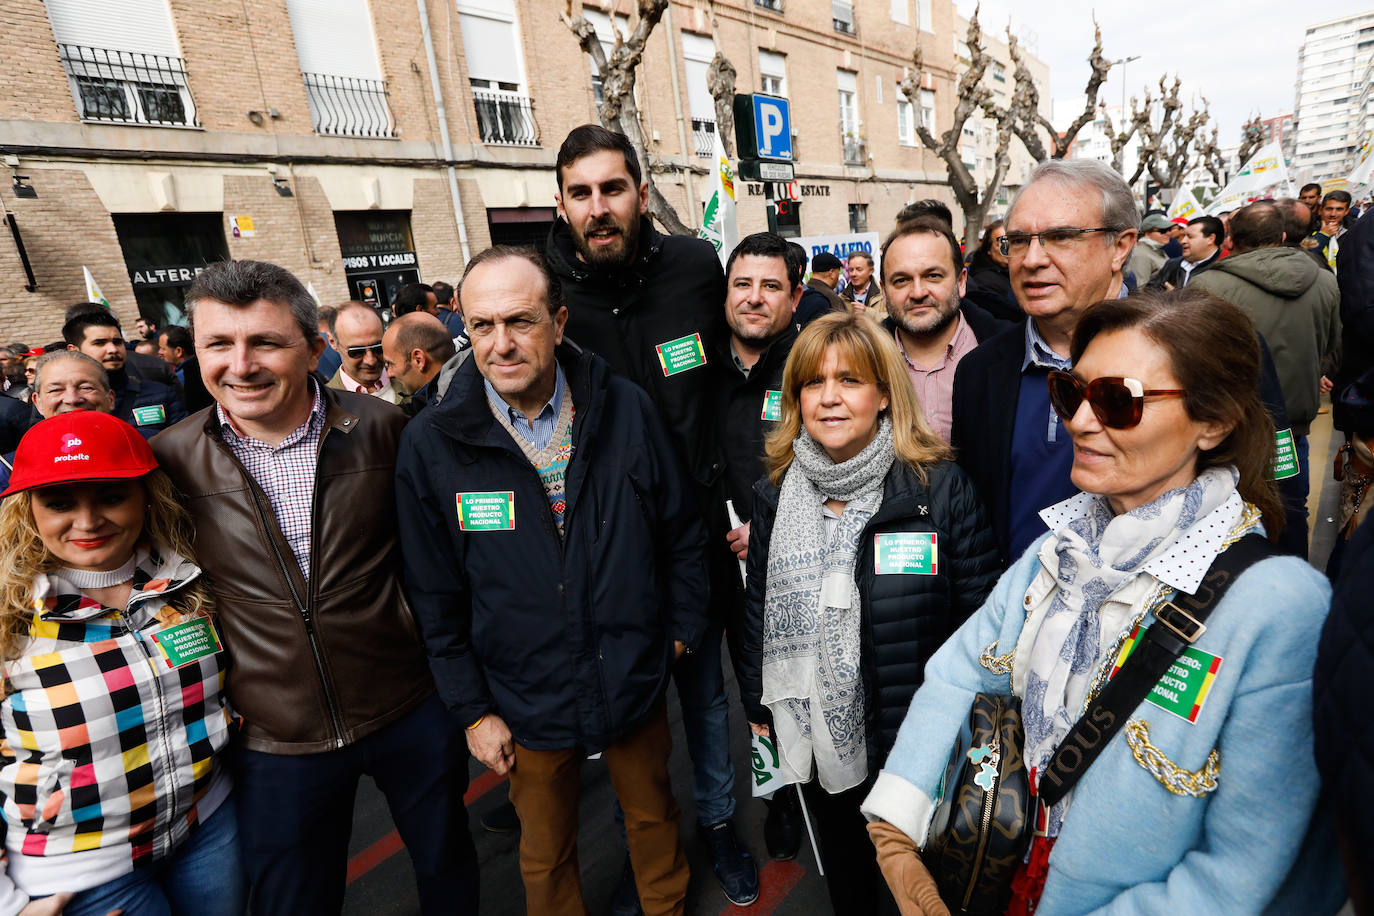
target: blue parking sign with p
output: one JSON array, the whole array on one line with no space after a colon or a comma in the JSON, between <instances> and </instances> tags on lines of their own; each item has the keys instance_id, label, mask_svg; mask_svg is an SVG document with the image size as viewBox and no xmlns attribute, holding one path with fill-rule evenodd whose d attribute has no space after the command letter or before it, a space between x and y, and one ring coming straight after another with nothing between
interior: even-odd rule
<instances>
[{"instance_id":1,"label":"blue parking sign with p","mask_svg":"<svg viewBox=\"0 0 1374 916\"><path fill-rule=\"evenodd\" d=\"M755 94L753 99L754 123L758 158L788 160L792 159L789 102L785 99Z\"/></svg>"}]
</instances>

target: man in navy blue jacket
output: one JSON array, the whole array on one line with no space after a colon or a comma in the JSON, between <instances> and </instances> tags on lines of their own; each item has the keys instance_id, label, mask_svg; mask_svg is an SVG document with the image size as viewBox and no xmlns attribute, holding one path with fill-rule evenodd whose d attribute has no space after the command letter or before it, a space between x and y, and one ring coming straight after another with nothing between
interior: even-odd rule
<instances>
[{"instance_id":1,"label":"man in navy blue jacket","mask_svg":"<svg viewBox=\"0 0 1374 916\"><path fill-rule=\"evenodd\" d=\"M521 868L530 913L583 913L576 850L580 760L601 752L623 807L637 890L646 915L680 913L689 878L668 771L670 738L664 697L673 662L700 646L706 627L705 535L685 473L651 401L641 388L612 373L601 358L562 339L567 316L558 280L543 257L527 249L497 247L477 255L468 265L460 290L473 356L457 371L445 400L418 414L403 434L397 466L397 496L408 594L427 647L439 693L467 730L468 747L479 761L510 778L510 795L522 823Z\"/></svg>"}]
</instances>

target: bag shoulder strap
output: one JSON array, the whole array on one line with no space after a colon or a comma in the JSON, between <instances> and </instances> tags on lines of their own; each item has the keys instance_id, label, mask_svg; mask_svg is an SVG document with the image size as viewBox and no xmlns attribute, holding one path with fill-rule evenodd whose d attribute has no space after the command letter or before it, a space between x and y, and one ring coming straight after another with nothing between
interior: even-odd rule
<instances>
[{"instance_id":1,"label":"bag shoulder strap","mask_svg":"<svg viewBox=\"0 0 1374 916\"><path fill-rule=\"evenodd\" d=\"M1038 782L1038 795L1050 806L1061 800L1094 761L1177 658L1206 631L1205 621L1235 580L1253 563L1279 554L1262 535L1251 533L1236 541L1213 560L1195 595L1181 593L1155 610L1155 622L1147 629L1134 652L1066 735Z\"/></svg>"}]
</instances>

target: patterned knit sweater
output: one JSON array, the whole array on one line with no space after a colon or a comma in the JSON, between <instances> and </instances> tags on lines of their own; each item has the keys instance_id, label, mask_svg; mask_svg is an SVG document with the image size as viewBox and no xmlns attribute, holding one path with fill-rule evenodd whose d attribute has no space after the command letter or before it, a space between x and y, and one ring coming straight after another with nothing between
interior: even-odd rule
<instances>
[{"instance_id":1,"label":"patterned knit sweater","mask_svg":"<svg viewBox=\"0 0 1374 916\"><path fill-rule=\"evenodd\" d=\"M553 433L547 448L539 449L511 424L507 410L500 405L489 402L493 415L506 430L538 473L545 490L560 538L564 535L564 518L566 507L566 476L572 453L572 423L575 412L570 391L565 387Z\"/></svg>"}]
</instances>

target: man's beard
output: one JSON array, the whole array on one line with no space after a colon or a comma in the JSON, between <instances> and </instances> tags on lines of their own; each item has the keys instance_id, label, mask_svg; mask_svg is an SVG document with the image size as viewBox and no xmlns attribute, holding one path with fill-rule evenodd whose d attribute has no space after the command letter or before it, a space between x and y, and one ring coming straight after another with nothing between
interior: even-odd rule
<instances>
[{"instance_id":1,"label":"man's beard","mask_svg":"<svg viewBox=\"0 0 1374 916\"><path fill-rule=\"evenodd\" d=\"M584 261L592 266L611 268L623 266L629 262L636 252L639 229L639 221L635 219L623 226L611 216L607 216L589 225L581 232L574 231L572 235L578 251ZM589 244L588 235L595 230L612 226L620 231L619 245L604 249L595 249Z\"/></svg>"},{"instance_id":2,"label":"man's beard","mask_svg":"<svg viewBox=\"0 0 1374 916\"><path fill-rule=\"evenodd\" d=\"M945 330L958 318L960 300L956 292L951 298L940 304L934 319L927 319L924 326L918 325L903 312L899 315L892 315L894 321L908 333L917 338L924 338L936 336Z\"/></svg>"}]
</instances>

